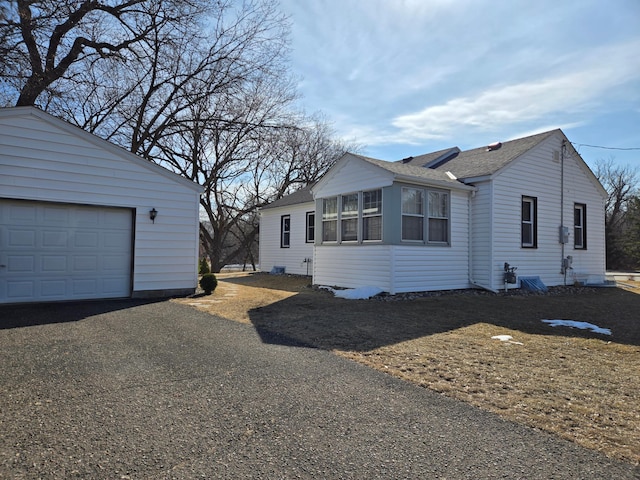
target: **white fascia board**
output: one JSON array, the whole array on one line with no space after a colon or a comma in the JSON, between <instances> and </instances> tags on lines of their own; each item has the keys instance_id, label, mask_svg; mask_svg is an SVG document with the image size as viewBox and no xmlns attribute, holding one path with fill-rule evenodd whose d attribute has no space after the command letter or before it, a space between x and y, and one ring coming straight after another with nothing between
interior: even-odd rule
<instances>
[{"instance_id":1,"label":"white fascia board","mask_svg":"<svg viewBox=\"0 0 640 480\"><path fill-rule=\"evenodd\" d=\"M473 186L458 182L449 182L437 180L426 179L422 177L411 176L403 175L396 175L395 178L398 181L406 182L411 183L418 183L424 185L432 186L447 189L453 189L465 191L473 191L477 189Z\"/></svg>"}]
</instances>

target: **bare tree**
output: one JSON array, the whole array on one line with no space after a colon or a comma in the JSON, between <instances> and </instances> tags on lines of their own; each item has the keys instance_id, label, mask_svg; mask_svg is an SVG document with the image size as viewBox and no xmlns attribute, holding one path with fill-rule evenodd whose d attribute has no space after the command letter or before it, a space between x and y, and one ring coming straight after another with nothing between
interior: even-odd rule
<instances>
[{"instance_id":1,"label":"bare tree","mask_svg":"<svg viewBox=\"0 0 640 480\"><path fill-rule=\"evenodd\" d=\"M252 260L258 234L257 208L318 179L345 149L333 139L328 123L320 117L309 118L296 110L297 93L287 65L289 23L279 11L277 0L58 0L13 0L7 10L0 10L0 36L3 52L10 51L2 71L2 80L14 89L16 105L35 104L176 173L203 185L201 239L215 271L240 256Z\"/></svg>"},{"instance_id":2,"label":"bare tree","mask_svg":"<svg viewBox=\"0 0 640 480\"><path fill-rule=\"evenodd\" d=\"M629 204L638 196L638 185L639 179L637 170L627 166L616 165L613 157L606 160L598 160L595 173L608 194L605 206L605 224L607 268L613 269L628 268L628 261L625 251L625 232L629 217Z\"/></svg>"}]
</instances>

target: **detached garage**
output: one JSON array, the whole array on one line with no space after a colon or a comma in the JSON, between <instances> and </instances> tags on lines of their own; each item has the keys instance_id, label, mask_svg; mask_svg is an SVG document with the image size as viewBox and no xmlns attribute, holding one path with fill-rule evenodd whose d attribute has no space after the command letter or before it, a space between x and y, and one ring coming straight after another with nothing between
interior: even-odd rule
<instances>
[{"instance_id":1,"label":"detached garage","mask_svg":"<svg viewBox=\"0 0 640 480\"><path fill-rule=\"evenodd\" d=\"M200 186L97 137L33 107L0 108L0 303L9 303L193 294L197 284Z\"/></svg>"}]
</instances>

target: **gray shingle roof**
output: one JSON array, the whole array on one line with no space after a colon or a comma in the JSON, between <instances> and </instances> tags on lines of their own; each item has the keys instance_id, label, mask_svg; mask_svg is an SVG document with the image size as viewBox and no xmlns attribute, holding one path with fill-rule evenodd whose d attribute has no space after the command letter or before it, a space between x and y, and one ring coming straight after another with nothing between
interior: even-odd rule
<instances>
[{"instance_id":1,"label":"gray shingle roof","mask_svg":"<svg viewBox=\"0 0 640 480\"><path fill-rule=\"evenodd\" d=\"M464 151L460 151L455 147L449 148L403 160L390 162L354 154L351 155L384 169L394 174L419 180L442 182L452 185L461 186L460 181L450 178L445 172L450 172L459 179L487 176L496 172L511 162L552 135L562 130L558 129L502 143L500 148L491 150L485 146L478 148ZM264 207L266 209L305 203L313 201L310 185L290 195L284 197ZM450 157L434 168L425 168L424 165L438 161Z\"/></svg>"},{"instance_id":2,"label":"gray shingle roof","mask_svg":"<svg viewBox=\"0 0 640 480\"><path fill-rule=\"evenodd\" d=\"M429 180L448 183L453 185L460 186L461 183L451 178L446 174L446 170L441 171L408 164L404 164L400 162L392 162L370 158L359 155L351 154L367 162L380 167L394 174L425 180Z\"/></svg>"},{"instance_id":3,"label":"gray shingle roof","mask_svg":"<svg viewBox=\"0 0 640 480\"><path fill-rule=\"evenodd\" d=\"M313 202L313 198L311 193L311 189L312 185L309 185L291 194L285 196L261 208L266 209L292 205L304 203Z\"/></svg>"},{"instance_id":4,"label":"gray shingle roof","mask_svg":"<svg viewBox=\"0 0 640 480\"><path fill-rule=\"evenodd\" d=\"M550 136L561 130L558 129L522 138L504 142L500 148L493 150L489 150L486 146L470 150L462 151L458 155L438 166L435 169L444 172L449 171L459 178L464 178L479 177L493 174L500 169Z\"/></svg>"},{"instance_id":5,"label":"gray shingle roof","mask_svg":"<svg viewBox=\"0 0 640 480\"><path fill-rule=\"evenodd\" d=\"M432 163L436 162L442 158L445 158L455 153L459 153L460 149L456 147L451 147L443 150L406 158L397 162L402 164L423 167Z\"/></svg>"}]
</instances>

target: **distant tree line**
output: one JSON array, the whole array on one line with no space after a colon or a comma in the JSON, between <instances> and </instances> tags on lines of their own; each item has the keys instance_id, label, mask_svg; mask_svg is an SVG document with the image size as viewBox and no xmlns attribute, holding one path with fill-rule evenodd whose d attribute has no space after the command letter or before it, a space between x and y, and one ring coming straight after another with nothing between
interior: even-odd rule
<instances>
[{"instance_id":1,"label":"distant tree line","mask_svg":"<svg viewBox=\"0 0 640 480\"><path fill-rule=\"evenodd\" d=\"M601 160L597 163L595 173L608 194L605 206L606 261L607 269L614 270L640 270L640 176L637 169L627 166L617 165L611 157L607 160Z\"/></svg>"},{"instance_id":2,"label":"distant tree line","mask_svg":"<svg viewBox=\"0 0 640 480\"><path fill-rule=\"evenodd\" d=\"M205 191L201 198L201 242L214 272L242 257L254 263L258 229L257 209L318 179L350 146L336 140L328 122L319 114L308 115L299 106L298 91L288 63L290 25L273 0L14 0L0 4L0 106L34 105L202 185Z\"/></svg>"}]
</instances>

